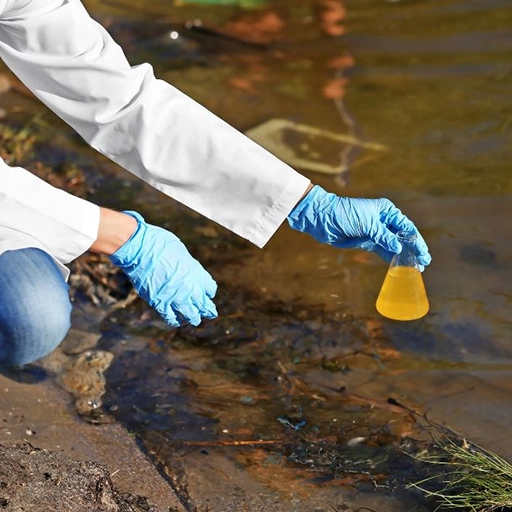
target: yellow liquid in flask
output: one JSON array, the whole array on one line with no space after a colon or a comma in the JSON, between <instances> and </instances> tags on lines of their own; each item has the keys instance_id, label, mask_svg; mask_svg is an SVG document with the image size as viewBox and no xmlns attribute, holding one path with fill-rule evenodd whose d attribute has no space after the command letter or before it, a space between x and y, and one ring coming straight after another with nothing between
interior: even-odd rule
<instances>
[{"instance_id":1,"label":"yellow liquid in flask","mask_svg":"<svg viewBox=\"0 0 512 512\"><path fill-rule=\"evenodd\" d=\"M429 304L422 276L420 271L414 267L398 266L392 266L388 270L376 303L376 309L382 315L388 318L396 320L414 320L423 317L429 311Z\"/></svg>"}]
</instances>

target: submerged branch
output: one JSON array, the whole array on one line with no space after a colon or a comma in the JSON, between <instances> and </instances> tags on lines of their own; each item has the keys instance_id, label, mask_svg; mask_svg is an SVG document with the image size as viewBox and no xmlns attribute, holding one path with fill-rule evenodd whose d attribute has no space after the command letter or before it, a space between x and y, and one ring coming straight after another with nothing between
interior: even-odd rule
<instances>
[{"instance_id":1,"label":"submerged branch","mask_svg":"<svg viewBox=\"0 0 512 512\"><path fill-rule=\"evenodd\" d=\"M182 443L184 446L191 447L200 447L233 446L248 446L271 445L279 445L286 444L286 441L280 440L219 440L215 441L195 441L197 442L190 441L186 441Z\"/></svg>"}]
</instances>

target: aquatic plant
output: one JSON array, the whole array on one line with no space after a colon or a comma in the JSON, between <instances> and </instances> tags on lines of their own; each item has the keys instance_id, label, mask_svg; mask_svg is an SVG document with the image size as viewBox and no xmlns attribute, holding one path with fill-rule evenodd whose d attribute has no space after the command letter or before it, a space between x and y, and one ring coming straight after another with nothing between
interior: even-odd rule
<instances>
[{"instance_id":1,"label":"aquatic plant","mask_svg":"<svg viewBox=\"0 0 512 512\"><path fill-rule=\"evenodd\" d=\"M435 443L434 450L428 450L424 454L416 456L418 460L439 466L439 473L409 485L409 488L414 488L423 492L427 498L431 498L439 504L436 510L455 509L461 509L473 512L490 512L503 509L512 506L512 465L496 454L479 446L462 439L447 438Z\"/></svg>"}]
</instances>

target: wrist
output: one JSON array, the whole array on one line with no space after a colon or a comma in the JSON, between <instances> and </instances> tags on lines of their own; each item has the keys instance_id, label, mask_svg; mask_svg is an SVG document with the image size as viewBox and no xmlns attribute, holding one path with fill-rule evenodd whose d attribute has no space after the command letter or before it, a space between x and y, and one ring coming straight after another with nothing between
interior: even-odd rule
<instances>
[{"instance_id":1,"label":"wrist","mask_svg":"<svg viewBox=\"0 0 512 512\"><path fill-rule=\"evenodd\" d=\"M90 248L90 251L107 255L112 255L123 245L130 239L137 229L138 223L134 217L125 213L119 212L105 208L100 208L100 220L97 239Z\"/></svg>"},{"instance_id":2,"label":"wrist","mask_svg":"<svg viewBox=\"0 0 512 512\"><path fill-rule=\"evenodd\" d=\"M319 203L321 203L326 193L320 186L311 184L303 195L301 199L287 217L287 219L291 227L300 231L304 231L305 229L304 221L309 218L310 220L314 215L314 213L317 208Z\"/></svg>"},{"instance_id":3,"label":"wrist","mask_svg":"<svg viewBox=\"0 0 512 512\"><path fill-rule=\"evenodd\" d=\"M315 185L312 183L310 183L304 193L301 197L298 202L295 206L296 207L299 205L302 200L304 200L307 195L308 195Z\"/></svg>"}]
</instances>

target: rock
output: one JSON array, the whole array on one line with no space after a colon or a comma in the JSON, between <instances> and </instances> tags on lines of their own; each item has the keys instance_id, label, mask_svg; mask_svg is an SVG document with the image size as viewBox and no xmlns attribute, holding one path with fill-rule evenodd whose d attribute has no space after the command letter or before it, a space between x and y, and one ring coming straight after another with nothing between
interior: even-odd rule
<instances>
[{"instance_id":1,"label":"rock","mask_svg":"<svg viewBox=\"0 0 512 512\"><path fill-rule=\"evenodd\" d=\"M366 150L381 151L388 151L387 147L381 144L363 141L350 134L337 133L311 126L294 122L290 120L275 118L267 121L245 132L248 137L293 167L302 170L334 175L340 175L347 170L347 164L340 156L344 150L358 147Z\"/></svg>"},{"instance_id":2,"label":"rock","mask_svg":"<svg viewBox=\"0 0 512 512\"><path fill-rule=\"evenodd\" d=\"M106 380L104 374L112 362L113 354L107 351L95 349L99 336L92 333L71 329L63 343L51 353L39 361L39 365L54 376L56 382L73 396L76 410L79 415L93 421L103 421L104 417L101 412L102 397L105 391Z\"/></svg>"}]
</instances>

